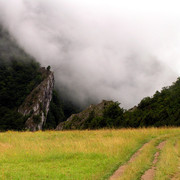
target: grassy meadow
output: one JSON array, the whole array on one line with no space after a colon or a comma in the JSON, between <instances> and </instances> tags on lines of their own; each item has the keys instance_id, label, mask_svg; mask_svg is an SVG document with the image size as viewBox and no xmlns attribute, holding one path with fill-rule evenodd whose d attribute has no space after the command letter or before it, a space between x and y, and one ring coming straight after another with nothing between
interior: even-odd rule
<instances>
[{"instance_id":1,"label":"grassy meadow","mask_svg":"<svg viewBox=\"0 0 180 180\"><path fill-rule=\"evenodd\" d=\"M156 146L162 141L166 141L166 143L160 154L157 164L155 179L164 179L173 178L178 179L180 176L179 172L180 160L180 128L150 128L148 129L132 129L110 130L78 131L65 131L25 132L10 132L0 133L0 179L16 180L20 180L55 179L75 179L79 180L84 179L108 179L119 166L127 162L130 158L144 143L149 142L133 162L129 164L124 173L120 179L132 180L139 179L145 171L151 167L154 155L156 151Z\"/></svg>"}]
</instances>

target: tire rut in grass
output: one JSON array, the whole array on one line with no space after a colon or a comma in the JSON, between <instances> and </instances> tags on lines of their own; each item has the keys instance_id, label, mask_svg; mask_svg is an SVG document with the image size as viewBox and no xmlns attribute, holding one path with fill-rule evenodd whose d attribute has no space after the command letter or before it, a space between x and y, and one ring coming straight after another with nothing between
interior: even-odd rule
<instances>
[{"instance_id":1,"label":"tire rut in grass","mask_svg":"<svg viewBox=\"0 0 180 180\"><path fill-rule=\"evenodd\" d=\"M146 171L141 178L141 180L153 180L155 173L156 167L155 166L158 160L158 158L160 154L160 153L161 152L157 151L154 156L153 164L151 168ZM166 142L167 141L165 141L161 142L156 148L159 150L163 150L162 149L164 146Z\"/></svg>"},{"instance_id":2,"label":"tire rut in grass","mask_svg":"<svg viewBox=\"0 0 180 180\"><path fill-rule=\"evenodd\" d=\"M134 153L128 162L127 162L123 165L119 167L109 179L109 180L113 180L117 179L121 176L122 176L129 163L133 162L135 159L140 153L144 147L148 144L150 143L148 142L146 143L138 150Z\"/></svg>"}]
</instances>

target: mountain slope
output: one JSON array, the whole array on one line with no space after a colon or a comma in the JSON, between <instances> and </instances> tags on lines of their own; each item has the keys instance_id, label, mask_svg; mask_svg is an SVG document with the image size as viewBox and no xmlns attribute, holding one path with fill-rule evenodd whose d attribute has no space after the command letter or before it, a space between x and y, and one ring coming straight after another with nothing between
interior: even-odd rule
<instances>
[{"instance_id":1,"label":"mountain slope","mask_svg":"<svg viewBox=\"0 0 180 180\"><path fill-rule=\"evenodd\" d=\"M40 71L43 76L43 78L44 80L35 88L33 90L26 98L25 100L19 108L18 111L19 112L25 116L27 116L27 120L25 124L26 128L32 131L41 130L46 123L47 115L49 111L49 108L52 97L52 94L54 86L54 73L49 70L44 69L46 68L41 68Z\"/></svg>"},{"instance_id":2,"label":"mountain slope","mask_svg":"<svg viewBox=\"0 0 180 180\"><path fill-rule=\"evenodd\" d=\"M66 121L59 124L56 128L56 130L73 129L94 129L108 127L108 128L117 127L122 119L123 117L123 109L119 107L119 103L116 102L103 100L102 102L96 105L91 105L83 111L77 114L74 114L69 117Z\"/></svg>"},{"instance_id":3,"label":"mountain slope","mask_svg":"<svg viewBox=\"0 0 180 180\"><path fill-rule=\"evenodd\" d=\"M71 103L71 101L68 101L54 89L54 76L50 69L49 65L47 69L39 67L41 66L36 60L26 53L18 46L16 42L4 28L0 24L0 131L9 130L21 130L25 128L33 130L45 128L46 129L54 129L59 123L63 121L73 113L78 112L78 108Z\"/></svg>"},{"instance_id":4,"label":"mountain slope","mask_svg":"<svg viewBox=\"0 0 180 180\"><path fill-rule=\"evenodd\" d=\"M135 128L140 127L147 127L152 126L156 127L165 126L180 126L180 78L178 78L176 82L171 85L172 86L162 88L161 92L157 91L152 97L147 97L141 100L139 104L133 108L129 110L124 110L120 108L118 103L110 102L112 103L108 106L100 109L100 114L95 113L99 108L99 106L103 104L103 102L97 105L91 106L80 113L79 114L75 114L68 118L66 122L61 123L57 126L56 130L71 129L96 129L106 127L110 128L113 127L118 128L127 127L131 127Z\"/></svg>"},{"instance_id":5,"label":"mountain slope","mask_svg":"<svg viewBox=\"0 0 180 180\"><path fill-rule=\"evenodd\" d=\"M11 129L16 130L20 130L24 128L24 124L27 119L17 112L17 108L20 106L27 96L43 79L42 73L39 71L40 67L39 63L36 62L33 58L26 54L23 50L18 47L16 43L4 29L0 25L0 130L9 130Z\"/></svg>"}]
</instances>

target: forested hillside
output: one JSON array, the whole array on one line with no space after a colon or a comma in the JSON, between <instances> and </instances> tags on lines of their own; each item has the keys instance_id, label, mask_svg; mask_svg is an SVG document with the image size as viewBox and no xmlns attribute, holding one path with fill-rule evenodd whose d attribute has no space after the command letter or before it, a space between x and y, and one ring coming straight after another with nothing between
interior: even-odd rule
<instances>
[{"instance_id":1,"label":"forested hillside","mask_svg":"<svg viewBox=\"0 0 180 180\"><path fill-rule=\"evenodd\" d=\"M171 86L168 87L164 87L161 91L161 92L157 91L153 96L154 97L147 97L142 100L134 110L125 112L124 115L124 121L121 125L126 127L153 126L157 126L155 127L164 126L179 126L180 124L180 78L178 78L176 82Z\"/></svg>"},{"instance_id":2,"label":"forested hillside","mask_svg":"<svg viewBox=\"0 0 180 180\"><path fill-rule=\"evenodd\" d=\"M17 112L17 109L22 103L25 99L27 95L31 92L33 88L39 84L42 80L42 76L40 72L39 71L39 64L33 60L31 59L25 61L21 59L17 60L15 56L13 56L11 60L9 62L5 61L2 59L0 59L0 129L2 130L6 130L13 129L18 130L23 129L26 118Z\"/></svg>"},{"instance_id":3,"label":"forested hillside","mask_svg":"<svg viewBox=\"0 0 180 180\"><path fill-rule=\"evenodd\" d=\"M34 88L40 84L44 77L40 69L40 64L36 60L26 53L18 46L16 42L0 24L0 131L9 130L23 130L27 117L24 117L17 111L19 107ZM47 117L46 123L44 129L54 129L60 122L65 121L67 117L69 117L73 113L78 113L78 108L73 104L69 100L63 99L64 98L57 93L59 92L54 90L52 100L50 104L50 108ZM50 69L50 66L47 68Z\"/></svg>"},{"instance_id":4,"label":"forested hillside","mask_svg":"<svg viewBox=\"0 0 180 180\"><path fill-rule=\"evenodd\" d=\"M39 71L40 65L33 58L28 55L21 49L16 45L16 43L4 29L0 25L0 130L10 130L8 129L20 130L24 128L24 122L27 119L17 112L17 108L19 107L26 97L32 90L36 86L42 81L43 77Z\"/></svg>"},{"instance_id":5,"label":"forested hillside","mask_svg":"<svg viewBox=\"0 0 180 180\"><path fill-rule=\"evenodd\" d=\"M73 116L70 121L63 123L62 129L95 129L107 127L108 128L132 127L165 126L180 126L180 78L178 78L176 82L171 86L163 88L160 92L158 91L151 97L146 97L136 106L130 110L126 110L120 107L118 102L113 102L100 111L97 116L96 112L96 105L86 111L85 116L80 114ZM44 77L40 71L40 64L22 50L5 30L0 25L0 131L5 130L23 130L25 122L27 118L22 116L21 114L17 112L18 108L35 87L38 86ZM44 129L55 129L59 123L67 120L71 115L80 111L80 109L69 100L65 99L62 94L58 94L58 91L54 90L46 122ZM83 120L80 118L83 117Z\"/></svg>"},{"instance_id":6,"label":"forested hillside","mask_svg":"<svg viewBox=\"0 0 180 180\"><path fill-rule=\"evenodd\" d=\"M88 129L111 128L124 128L131 127L135 128L140 127L148 127L152 126L156 127L165 126L180 126L180 78L178 78L176 82L171 86L162 88L161 92L157 91L152 97L147 97L141 100L139 104L130 110L126 110L120 107L118 102L112 102L107 106L101 109L101 113L97 114L96 112L101 104L96 105L92 105L80 113L72 116L65 122L61 123L57 126L57 130L70 129Z\"/></svg>"},{"instance_id":7,"label":"forested hillside","mask_svg":"<svg viewBox=\"0 0 180 180\"><path fill-rule=\"evenodd\" d=\"M59 123L63 122L64 121L72 115L72 114L80 112L80 108L76 105L71 102L70 100L64 99L60 92L59 94L58 91L59 90L54 90L52 100L50 104L50 108L49 112L47 116L47 119L46 124L44 128L47 129L55 129Z\"/></svg>"}]
</instances>

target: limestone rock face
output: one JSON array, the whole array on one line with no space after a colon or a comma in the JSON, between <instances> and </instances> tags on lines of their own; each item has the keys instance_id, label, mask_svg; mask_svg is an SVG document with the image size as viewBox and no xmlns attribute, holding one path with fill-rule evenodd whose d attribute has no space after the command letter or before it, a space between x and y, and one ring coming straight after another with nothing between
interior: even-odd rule
<instances>
[{"instance_id":1,"label":"limestone rock face","mask_svg":"<svg viewBox=\"0 0 180 180\"><path fill-rule=\"evenodd\" d=\"M21 106L19 107L18 112L22 113L23 115L28 117L28 118L25 124L26 128L27 129L31 131L42 130L43 124L44 126L46 122L46 118L49 110L49 106L52 98L52 94L54 86L54 76L53 72L49 71L44 68L40 68L42 69L40 70L44 77L44 80L29 94Z\"/></svg>"},{"instance_id":2,"label":"limestone rock face","mask_svg":"<svg viewBox=\"0 0 180 180\"><path fill-rule=\"evenodd\" d=\"M95 117L102 117L103 115L104 109L112 103L114 102L112 101L108 101L104 100L99 104L95 105L91 105L83 111L77 114L72 114L65 122L61 122L56 128L56 130L73 129L84 129L84 125L87 120L89 117L91 113L93 113Z\"/></svg>"}]
</instances>

